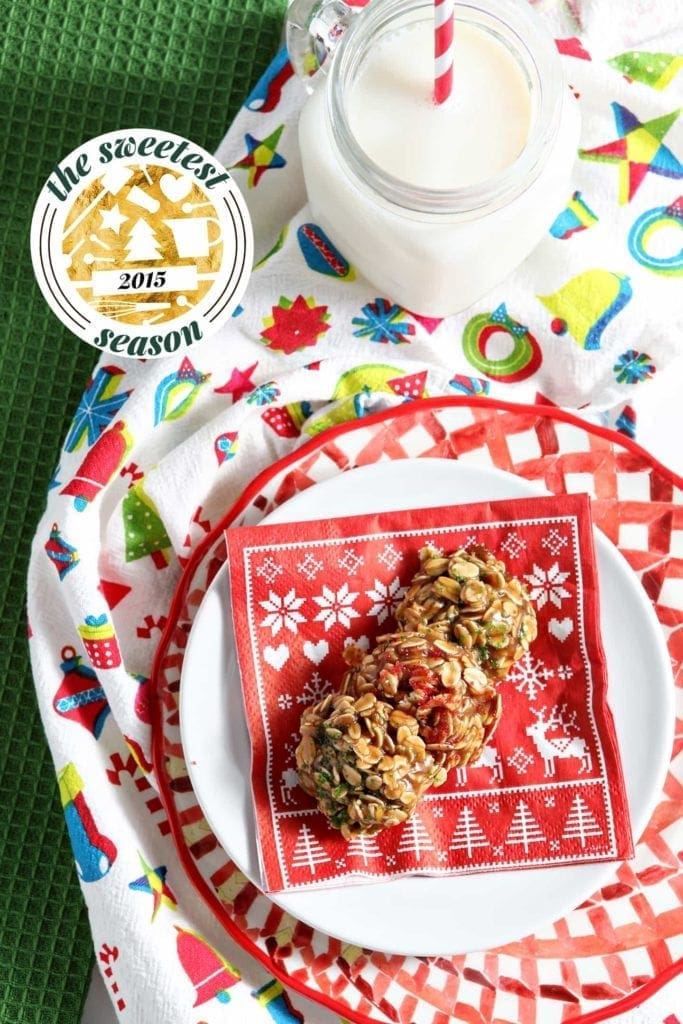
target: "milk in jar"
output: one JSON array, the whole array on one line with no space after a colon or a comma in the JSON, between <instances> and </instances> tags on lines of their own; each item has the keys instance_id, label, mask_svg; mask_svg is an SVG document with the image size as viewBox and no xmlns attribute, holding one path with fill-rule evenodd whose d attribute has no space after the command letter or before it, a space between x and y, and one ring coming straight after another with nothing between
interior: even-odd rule
<instances>
[{"instance_id":1,"label":"milk in jar","mask_svg":"<svg viewBox=\"0 0 683 1024\"><path fill-rule=\"evenodd\" d=\"M313 216L348 260L384 296L419 314L441 317L464 309L504 279L534 248L567 198L579 131L577 104L563 78L558 53L528 5L512 0L477 0L455 4L454 83L450 97L439 106L433 102L433 4L414 0L373 0L355 19L314 81L314 90L302 110L299 129L304 176Z\"/></svg>"}]
</instances>

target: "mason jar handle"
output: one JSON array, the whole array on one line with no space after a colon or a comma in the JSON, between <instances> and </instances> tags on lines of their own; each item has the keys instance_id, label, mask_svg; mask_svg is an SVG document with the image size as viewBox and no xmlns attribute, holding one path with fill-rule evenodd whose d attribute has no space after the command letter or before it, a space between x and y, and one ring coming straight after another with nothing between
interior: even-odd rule
<instances>
[{"instance_id":1,"label":"mason jar handle","mask_svg":"<svg viewBox=\"0 0 683 1024\"><path fill-rule=\"evenodd\" d=\"M327 74L326 61L333 52L349 25L366 4L368 0L291 0L287 13L286 40L290 60L295 70L311 92L313 88L313 80L319 72Z\"/></svg>"}]
</instances>

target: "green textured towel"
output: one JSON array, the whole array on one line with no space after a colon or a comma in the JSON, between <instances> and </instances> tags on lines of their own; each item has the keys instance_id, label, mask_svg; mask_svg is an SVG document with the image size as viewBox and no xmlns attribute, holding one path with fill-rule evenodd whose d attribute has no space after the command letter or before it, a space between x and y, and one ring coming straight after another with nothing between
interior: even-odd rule
<instances>
[{"instance_id":1,"label":"green textured towel","mask_svg":"<svg viewBox=\"0 0 683 1024\"><path fill-rule=\"evenodd\" d=\"M0 991L0 1024L68 1024L79 1020L93 960L90 936L59 804L51 759L44 740L33 693L25 639L25 578L29 547L60 445L97 353L63 329L44 303L32 273L28 241L32 210L40 188L55 164L85 140L116 128L140 126L169 130L188 137L210 151L216 147L236 109L277 48L286 0L65 0L1 0L0 106L2 187L0 199L0 259L2 344L0 350L0 517L5 580L0 599Z\"/></svg>"}]
</instances>

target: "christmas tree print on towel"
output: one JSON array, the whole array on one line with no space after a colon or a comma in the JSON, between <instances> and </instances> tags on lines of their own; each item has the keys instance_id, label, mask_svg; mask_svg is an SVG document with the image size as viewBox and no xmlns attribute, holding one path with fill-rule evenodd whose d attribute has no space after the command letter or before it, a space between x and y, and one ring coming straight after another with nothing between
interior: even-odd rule
<instances>
[{"instance_id":1,"label":"christmas tree print on towel","mask_svg":"<svg viewBox=\"0 0 683 1024\"><path fill-rule=\"evenodd\" d=\"M128 490L122 504L122 512L125 537L125 557L127 562L135 561L149 555L157 569L163 569L169 564L168 551L171 547L171 541L153 503L143 490L142 483L138 483Z\"/></svg>"},{"instance_id":2,"label":"christmas tree print on towel","mask_svg":"<svg viewBox=\"0 0 683 1024\"><path fill-rule=\"evenodd\" d=\"M382 852L374 838L363 834L359 834L352 839L348 844L346 853L348 858L358 858L364 866L372 860L383 857Z\"/></svg>"},{"instance_id":3,"label":"christmas tree print on towel","mask_svg":"<svg viewBox=\"0 0 683 1024\"><path fill-rule=\"evenodd\" d=\"M261 333L261 337L266 345L274 351L278 351L288 355L305 348L314 346L318 340L329 328L330 317L327 305L316 306L314 297L298 295L293 301L282 295L277 305L272 307L271 314L263 319L264 329Z\"/></svg>"},{"instance_id":4,"label":"christmas tree print on towel","mask_svg":"<svg viewBox=\"0 0 683 1024\"><path fill-rule=\"evenodd\" d=\"M434 846L429 833L419 813L415 813L401 828L401 834L397 848L398 853L409 854L416 862L420 862L424 854L434 851Z\"/></svg>"},{"instance_id":5,"label":"christmas tree print on towel","mask_svg":"<svg viewBox=\"0 0 683 1024\"><path fill-rule=\"evenodd\" d=\"M629 81L634 81L647 85L656 90L661 91L669 85L683 67L683 56L675 54L657 52L627 51L609 60L608 64L616 70L621 72Z\"/></svg>"}]
</instances>

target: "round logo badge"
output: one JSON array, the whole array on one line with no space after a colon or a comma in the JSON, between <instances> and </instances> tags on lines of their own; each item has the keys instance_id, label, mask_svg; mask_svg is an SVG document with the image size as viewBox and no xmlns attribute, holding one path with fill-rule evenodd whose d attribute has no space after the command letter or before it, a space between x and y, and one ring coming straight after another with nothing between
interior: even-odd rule
<instances>
[{"instance_id":1,"label":"round logo badge","mask_svg":"<svg viewBox=\"0 0 683 1024\"><path fill-rule=\"evenodd\" d=\"M31 232L31 252L35 274L45 298L56 315L77 336L96 347L123 356L143 359L166 356L195 345L218 329L234 312L246 287L253 260L253 237L248 210L238 187L217 160L196 144L170 133L137 129L112 132L87 142L61 162L45 184L34 210Z\"/></svg>"}]
</instances>

